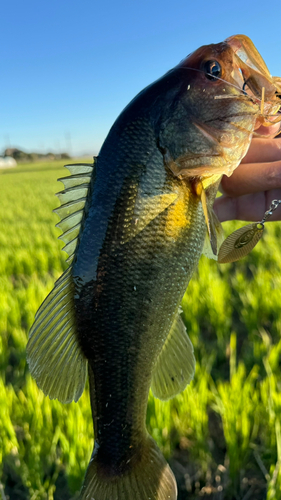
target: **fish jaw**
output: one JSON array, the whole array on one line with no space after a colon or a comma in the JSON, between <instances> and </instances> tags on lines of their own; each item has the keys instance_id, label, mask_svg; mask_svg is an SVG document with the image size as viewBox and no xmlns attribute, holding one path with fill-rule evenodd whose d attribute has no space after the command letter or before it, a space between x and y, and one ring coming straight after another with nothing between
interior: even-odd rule
<instances>
[{"instance_id":1,"label":"fish jaw","mask_svg":"<svg viewBox=\"0 0 281 500\"><path fill-rule=\"evenodd\" d=\"M188 83L173 106L159 133L159 144L162 149L166 166L171 169L174 175L184 178L191 178L198 177L202 179L220 175L231 175L247 152L251 141L259 111L259 101L245 95L243 88L244 80L237 64L236 56L232 48L224 42L219 44L202 47L190 55L176 67L181 78ZM221 76L216 79L210 79L204 69L208 61L215 61L221 66ZM178 143L172 141L176 137Z\"/></svg>"},{"instance_id":2,"label":"fish jaw","mask_svg":"<svg viewBox=\"0 0 281 500\"><path fill-rule=\"evenodd\" d=\"M208 179L215 182L219 174L230 176L238 166L248 150L255 130L262 124L268 126L272 123L272 118L280 109L281 78L271 76L267 67L254 45L249 38L243 35L238 35L229 38L221 43L201 47L191 54L176 66L188 83L186 95L181 95L178 100L179 104L178 109L171 112L170 117L165 122L165 127L160 132L159 144L162 148L166 165L177 176L181 178L191 178ZM214 61L220 65L222 74L217 78L207 79L205 69L207 61ZM181 150L170 142L174 133L179 140L181 133L183 138L177 142L181 145ZM189 117L189 123L185 119L183 109ZM281 119L276 117L274 123Z\"/></svg>"},{"instance_id":3,"label":"fish jaw","mask_svg":"<svg viewBox=\"0 0 281 500\"><path fill-rule=\"evenodd\" d=\"M263 59L254 45L250 38L244 35L235 35L225 40L225 41L232 49L235 55L234 59L236 63L234 66L234 78L238 80L243 76L243 84L249 89L245 91L263 105L263 110L260 105L261 114L268 115L274 115L280 110L280 100L276 94L280 93L281 89L280 84L280 78L276 77L272 77ZM264 120L260 120L261 122L267 120L265 115Z\"/></svg>"},{"instance_id":4,"label":"fish jaw","mask_svg":"<svg viewBox=\"0 0 281 500\"><path fill-rule=\"evenodd\" d=\"M253 43L250 38L245 35L233 35L235 36L228 37L225 41L232 49L235 54L239 57L240 61L242 61L250 68L258 72L266 78L271 79L270 73L263 59Z\"/></svg>"}]
</instances>

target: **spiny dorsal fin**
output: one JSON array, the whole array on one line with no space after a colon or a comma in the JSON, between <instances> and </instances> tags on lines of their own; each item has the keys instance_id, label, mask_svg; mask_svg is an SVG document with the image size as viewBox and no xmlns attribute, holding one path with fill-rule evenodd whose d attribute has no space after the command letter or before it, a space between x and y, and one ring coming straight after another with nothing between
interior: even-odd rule
<instances>
[{"instance_id":1,"label":"spiny dorsal fin","mask_svg":"<svg viewBox=\"0 0 281 500\"><path fill-rule=\"evenodd\" d=\"M195 359L193 351L193 347L185 328L184 324L179 314L177 314L165 343L157 359L153 370L151 388L154 396L162 400L167 400L173 397L180 392L184 390L186 386L193 378L195 369Z\"/></svg>"},{"instance_id":2,"label":"spiny dorsal fin","mask_svg":"<svg viewBox=\"0 0 281 500\"><path fill-rule=\"evenodd\" d=\"M70 266L59 279L37 312L34 323L30 331L27 347L27 358L30 370L38 385L43 391L47 395L52 399L56 398L65 403L78 400L83 392L87 374L87 361L82 352L77 339L74 312L74 287ZM69 255L68 262L72 262L77 244L87 196L90 183L94 174L94 165L82 164L66 165L72 175L61 180L66 189L57 195L63 205L54 211L62 218L58 225L64 233L59 237L66 243L64 249Z\"/></svg>"},{"instance_id":3,"label":"spiny dorsal fin","mask_svg":"<svg viewBox=\"0 0 281 500\"><path fill-rule=\"evenodd\" d=\"M94 174L95 164L95 159L93 164L81 164L65 165L72 175L59 179L59 181L63 182L65 189L57 194L58 197L61 203L61 206L53 211L62 219L57 225L63 232L59 238L63 240L65 244L63 250L67 252L69 256L66 262L71 262L73 258L78 241L78 237L80 230L80 224L83 217L86 200L90 183Z\"/></svg>"}]
</instances>

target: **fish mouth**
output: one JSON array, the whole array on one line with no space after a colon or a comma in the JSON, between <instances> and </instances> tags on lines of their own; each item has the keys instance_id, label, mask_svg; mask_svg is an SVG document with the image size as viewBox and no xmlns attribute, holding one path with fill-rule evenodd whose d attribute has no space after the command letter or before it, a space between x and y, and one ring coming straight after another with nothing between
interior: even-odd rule
<instances>
[{"instance_id":1,"label":"fish mouth","mask_svg":"<svg viewBox=\"0 0 281 500\"><path fill-rule=\"evenodd\" d=\"M263 59L250 39L244 35L235 35L224 40L230 47L234 53L234 66L232 74L233 78L244 93L251 98L256 103L260 105L260 115L259 119L260 123L267 126L272 125L272 117L280 110L281 104L281 79L277 77L272 77ZM280 121L280 116L276 119Z\"/></svg>"}]
</instances>

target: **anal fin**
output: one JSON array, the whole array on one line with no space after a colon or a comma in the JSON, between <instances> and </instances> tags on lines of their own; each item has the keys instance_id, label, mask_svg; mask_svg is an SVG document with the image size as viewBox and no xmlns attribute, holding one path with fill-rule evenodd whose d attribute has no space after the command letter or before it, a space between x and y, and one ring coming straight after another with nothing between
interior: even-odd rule
<instances>
[{"instance_id":1,"label":"anal fin","mask_svg":"<svg viewBox=\"0 0 281 500\"><path fill-rule=\"evenodd\" d=\"M173 397L180 392L184 390L186 386L193 378L195 369L195 359L193 351L193 347L185 328L184 324L179 314L177 314L165 343L157 359L153 370L151 388L154 396L162 400L167 400Z\"/></svg>"}]
</instances>

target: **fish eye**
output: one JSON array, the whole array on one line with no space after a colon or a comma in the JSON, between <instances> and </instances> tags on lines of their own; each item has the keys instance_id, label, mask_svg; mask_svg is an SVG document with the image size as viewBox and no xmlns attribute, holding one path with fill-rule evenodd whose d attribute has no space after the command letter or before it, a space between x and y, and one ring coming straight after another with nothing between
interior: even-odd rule
<instances>
[{"instance_id":1,"label":"fish eye","mask_svg":"<svg viewBox=\"0 0 281 500\"><path fill-rule=\"evenodd\" d=\"M206 61L204 64L203 70L204 70L206 78L207 78L210 80L214 80L220 77L222 73L222 70L220 65L217 61L213 60L209 60L211 61Z\"/></svg>"}]
</instances>

